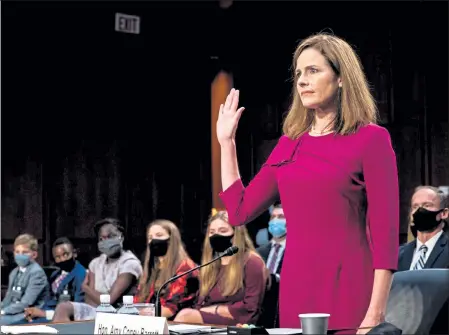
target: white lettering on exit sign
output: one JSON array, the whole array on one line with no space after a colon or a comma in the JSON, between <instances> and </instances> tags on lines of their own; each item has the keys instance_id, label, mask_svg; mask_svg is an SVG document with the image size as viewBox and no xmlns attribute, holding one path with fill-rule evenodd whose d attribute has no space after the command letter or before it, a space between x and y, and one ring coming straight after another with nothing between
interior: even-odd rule
<instances>
[{"instance_id":1,"label":"white lettering on exit sign","mask_svg":"<svg viewBox=\"0 0 449 335\"><path fill-rule=\"evenodd\" d=\"M140 17L138 16L129 15L120 13L116 13L115 20L115 31L120 32L136 34L140 34Z\"/></svg>"}]
</instances>

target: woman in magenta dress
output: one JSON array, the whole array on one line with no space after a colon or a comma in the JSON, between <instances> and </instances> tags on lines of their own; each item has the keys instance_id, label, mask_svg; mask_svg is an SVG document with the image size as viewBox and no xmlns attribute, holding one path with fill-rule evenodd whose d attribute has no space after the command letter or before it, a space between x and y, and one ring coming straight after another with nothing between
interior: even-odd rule
<instances>
[{"instance_id":1,"label":"woman in magenta dress","mask_svg":"<svg viewBox=\"0 0 449 335\"><path fill-rule=\"evenodd\" d=\"M348 43L335 36L318 34L303 41L296 49L293 59L295 74L292 105L284 123L284 134L262 168L245 189L239 175L235 143L235 133L243 108L238 108L239 92L233 89L220 109L217 125L217 135L221 148L222 199L229 213L229 220L232 225L242 225L254 219L280 197L287 220L289 236L285 252L280 287L280 327L300 327L298 313L330 313L329 329L352 329L373 327L383 321L393 273L397 268L399 233L399 202L396 160L388 131L375 124L377 111L358 57ZM366 328L357 333L367 333Z\"/></svg>"}]
</instances>

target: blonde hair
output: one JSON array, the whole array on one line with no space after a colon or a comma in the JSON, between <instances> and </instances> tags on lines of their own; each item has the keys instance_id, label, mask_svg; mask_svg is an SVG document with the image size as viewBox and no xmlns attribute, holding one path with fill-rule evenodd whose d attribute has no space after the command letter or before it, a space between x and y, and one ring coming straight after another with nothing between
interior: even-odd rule
<instances>
[{"instance_id":1,"label":"blonde hair","mask_svg":"<svg viewBox=\"0 0 449 335\"><path fill-rule=\"evenodd\" d=\"M219 285L220 292L224 296L231 296L238 292L238 290L243 288L244 267L249 257L254 256L259 257L263 261L256 251L252 241L249 236L247 230L244 226L233 227L234 233L234 241L233 245L237 246L239 250L237 254L233 255L228 265L226 266L224 276L222 279L225 285ZM215 262L205 267L200 270L200 296L206 296L216 284L221 266L221 262ZM211 223L219 219L225 222L229 223L226 211L218 211L216 214L211 216L208 221L207 230L203 246L202 265L212 260L214 255L210 245L209 232Z\"/></svg>"},{"instance_id":2,"label":"blonde hair","mask_svg":"<svg viewBox=\"0 0 449 335\"><path fill-rule=\"evenodd\" d=\"M320 33L309 37L302 41L297 47L293 57L293 69L296 74L297 60L303 51L309 48L313 48L322 54L336 75L341 78L343 87L338 90L337 115L333 125L333 130L337 133L343 135L354 133L362 126L371 123L376 123L378 112L374 99L371 93L359 58L353 49L347 42L340 38L329 34ZM307 131L311 126L314 120L313 112L304 107L297 89L297 77L295 73L292 93L293 101L290 108L283 125L283 131L286 136L292 139L296 139Z\"/></svg>"},{"instance_id":3,"label":"blonde hair","mask_svg":"<svg viewBox=\"0 0 449 335\"><path fill-rule=\"evenodd\" d=\"M169 234L170 238L166 255L164 257L163 267L159 267L160 264L153 258L151 256L149 245L147 245L145 258L142 275L139 282L139 287L138 301L143 302L147 297L151 286L154 282L154 291L158 290L162 284L172 277L176 272L182 262L187 261L193 262L188 255L182 242L179 230L175 224L168 220L155 220L147 226L147 237L149 231L152 226L157 225L163 228Z\"/></svg>"},{"instance_id":4,"label":"blonde hair","mask_svg":"<svg viewBox=\"0 0 449 335\"><path fill-rule=\"evenodd\" d=\"M15 248L20 245L24 245L28 246L31 251L38 251L38 241L33 235L29 234L22 234L18 236L17 236L14 242L14 248Z\"/></svg>"}]
</instances>

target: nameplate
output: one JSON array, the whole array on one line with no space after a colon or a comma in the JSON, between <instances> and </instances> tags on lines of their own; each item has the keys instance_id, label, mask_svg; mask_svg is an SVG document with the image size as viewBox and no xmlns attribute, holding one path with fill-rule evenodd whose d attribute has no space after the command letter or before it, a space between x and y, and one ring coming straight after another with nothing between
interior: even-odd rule
<instances>
[{"instance_id":1,"label":"nameplate","mask_svg":"<svg viewBox=\"0 0 449 335\"><path fill-rule=\"evenodd\" d=\"M119 314L103 313L96 313L94 334L162 334L169 334L169 333L166 317L154 317L148 316Z\"/></svg>"}]
</instances>

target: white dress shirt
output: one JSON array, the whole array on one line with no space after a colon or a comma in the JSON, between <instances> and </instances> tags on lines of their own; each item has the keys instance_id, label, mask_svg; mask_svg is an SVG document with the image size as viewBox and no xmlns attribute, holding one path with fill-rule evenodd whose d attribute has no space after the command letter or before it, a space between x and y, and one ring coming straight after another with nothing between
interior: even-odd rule
<instances>
[{"instance_id":1,"label":"white dress shirt","mask_svg":"<svg viewBox=\"0 0 449 335\"><path fill-rule=\"evenodd\" d=\"M411 264L410 269L412 271L415 265L418 261L421 253L420 254L419 250L422 245L424 245L428 247L425 257L425 262L427 261L438 240L441 236L443 233L443 231L441 231L435 235L425 243L422 243L417 237L416 242L416 246Z\"/></svg>"}]
</instances>

